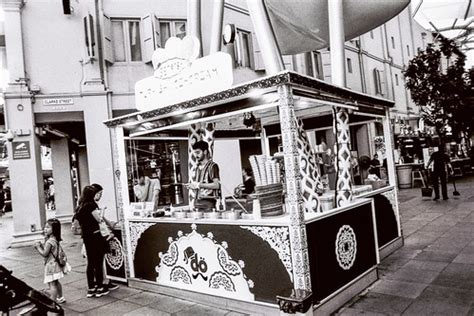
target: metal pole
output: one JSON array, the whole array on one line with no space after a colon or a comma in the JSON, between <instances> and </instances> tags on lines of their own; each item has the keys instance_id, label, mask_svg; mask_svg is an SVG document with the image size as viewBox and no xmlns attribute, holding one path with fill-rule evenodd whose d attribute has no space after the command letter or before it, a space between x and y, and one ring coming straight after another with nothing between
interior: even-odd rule
<instances>
[{"instance_id":1,"label":"metal pole","mask_svg":"<svg viewBox=\"0 0 474 316\"><path fill-rule=\"evenodd\" d=\"M213 10L211 34L210 54L217 52L221 50L222 32L223 17L224 9L224 0L213 0Z\"/></svg>"},{"instance_id":2,"label":"metal pole","mask_svg":"<svg viewBox=\"0 0 474 316\"><path fill-rule=\"evenodd\" d=\"M267 76L268 75L272 75L284 70L284 66L279 47L265 7L264 0L247 0L248 7L256 36L261 50Z\"/></svg>"},{"instance_id":3,"label":"metal pole","mask_svg":"<svg viewBox=\"0 0 474 316\"><path fill-rule=\"evenodd\" d=\"M189 34L195 37L199 40L200 44L200 52L199 57L203 56L202 45L201 22L201 0L188 0L187 9L188 22Z\"/></svg>"},{"instance_id":4,"label":"metal pole","mask_svg":"<svg viewBox=\"0 0 474 316\"><path fill-rule=\"evenodd\" d=\"M343 0L330 0L328 3L328 13L329 29L330 45L331 67L331 71L332 83L339 86L346 87L345 61L345 53L344 42L345 38L343 20L344 22L343 13Z\"/></svg>"}]
</instances>

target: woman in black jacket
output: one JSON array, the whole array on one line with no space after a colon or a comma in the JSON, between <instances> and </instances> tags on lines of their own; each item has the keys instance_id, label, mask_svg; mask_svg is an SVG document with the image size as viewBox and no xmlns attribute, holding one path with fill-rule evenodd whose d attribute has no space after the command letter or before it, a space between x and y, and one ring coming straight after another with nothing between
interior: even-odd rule
<instances>
[{"instance_id":1,"label":"woman in black jacket","mask_svg":"<svg viewBox=\"0 0 474 316\"><path fill-rule=\"evenodd\" d=\"M86 250L87 256L87 267L86 271L88 287L87 297L100 297L109 293L109 290L103 285L103 262L107 247L107 240L100 234L99 223L101 219L100 211L95 199L98 190L91 186L86 186L83 190L82 195L79 201L75 216L80 224L82 232L82 236Z\"/></svg>"}]
</instances>

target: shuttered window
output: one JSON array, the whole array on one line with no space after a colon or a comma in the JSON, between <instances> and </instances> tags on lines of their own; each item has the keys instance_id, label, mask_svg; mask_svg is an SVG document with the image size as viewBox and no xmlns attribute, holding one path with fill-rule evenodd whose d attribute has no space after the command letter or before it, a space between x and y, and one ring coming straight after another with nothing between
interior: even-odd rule
<instances>
[{"instance_id":1,"label":"shuttered window","mask_svg":"<svg viewBox=\"0 0 474 316\"><path fill-rule=\"evenodd\" d=\"M138 62L142 61L141 32L139 19L111 19L112 27L112 43L115 62Z\"/></svg>"}]
</instances>

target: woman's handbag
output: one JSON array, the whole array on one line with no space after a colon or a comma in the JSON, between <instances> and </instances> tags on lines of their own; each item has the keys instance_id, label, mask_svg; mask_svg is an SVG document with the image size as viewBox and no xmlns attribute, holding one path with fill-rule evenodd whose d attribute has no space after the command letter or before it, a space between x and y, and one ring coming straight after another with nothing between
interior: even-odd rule
<instances>
[{"instance_id":1,"label":"woman's handbag","mask_svg":"<svg viewBox=\"0 0 474 316\"><path fill-rule=\"evenodd\" d=\"M74 235L81 235L82 233L81 227L79 222L75 216L75 214L72 219L71 228L71 230Z\"/></svg>"}]
</instances>

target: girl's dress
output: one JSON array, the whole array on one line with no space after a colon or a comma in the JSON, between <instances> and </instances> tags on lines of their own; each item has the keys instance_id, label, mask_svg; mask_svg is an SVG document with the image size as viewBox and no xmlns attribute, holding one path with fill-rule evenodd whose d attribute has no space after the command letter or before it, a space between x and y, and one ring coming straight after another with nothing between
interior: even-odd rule
<instances>
[{"instance_id":1,"label":"girl's dress","mask_svg":"<svg viewBox=\"0 0 474 316\"><path fill-rule=\"evenodd\" d=\"M58 280L64 277L64 273L62 268L59 265L53 254L57 257L59 244L54 238L50 238L45 242L51 245L50 251L45 260L44 283L49 283L53 281Z\"/></svg>"}]
</instances>

